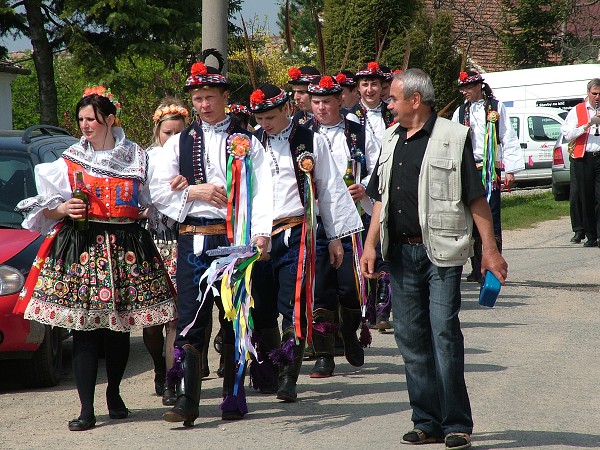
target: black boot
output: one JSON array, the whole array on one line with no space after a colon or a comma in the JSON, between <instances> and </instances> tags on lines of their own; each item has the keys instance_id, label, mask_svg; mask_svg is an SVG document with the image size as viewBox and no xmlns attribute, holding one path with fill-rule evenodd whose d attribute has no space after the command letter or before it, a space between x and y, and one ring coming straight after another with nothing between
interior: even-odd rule
<instances>
[{"instance_id":1,"label":"black boot","mask_svg":"<svg viewBox=\"0 0 600 450\"><path fill-rule=\"evenodd\" d=\"M210 344L210 339L212 331L212 319L211 319L205 330L205 336L204 343L201 356L202 357L201 362L202 371L201 374L202 378L206 378L210 376L210 371L208 361L208 352Z\"/></svg>"},{"instance_id":2,"label":"black boot","mask_svg":"<svg viewBox=\"0 0 600 450\"><path fill-rule=\"evenodd\" d=\"M199 404L202 380L201 375L201 354L196 348L189 344L185 344L182 349L184 353L184 357L182 362L183 376L177 388L177 399L173 408L163 414L163 419L168 422L183 422L184 427L192 427L199 414Z\"/></svg>"},{"instance_id":3,"label":"black boot","mask_svg":"<svg viewBox=\"0 0 600 450\"><path fill-rule=\"evenodd\" d=\"M316 309L314 315L313 336L312 343L314 348L316 359L315 363L308 375L312 378L326 378L332 376L335 368L334 356L335 346L335 336L337 333L337 327L334 322L335 316L335 312L323 309Z\"/></svg>"},{"instance_id":4,"label":"black boot","mask_svg":"<svg viewBox=\"0 0 600 450\"><path fill-rule=\"evenodd\" d=\"M277 399L287 402L297 402L297 397L296 386L302 363L306 341L303 339L296 340L294 329L290 327L283 332L282 339L282 348L288 344L288 341L293 340L292 349L292 363L280 366L279 373L279 388L277 394Z\"/></svg>"},{"instance_id":5,"label":"black boot","mask_svg":"<svg viewBox=\"0 0 600 450\"><path fill-rule=\"evenodd\" d=\"M222 354L224 359L223 394L223 401L221 405L222 413L222 420L241 420L248 411L244 389L245 367L238 388L237 395L234 395L236 376L238 369L238 365L235 359L235 346L232 344L224 344L222 346Z\"/></svg>"},{"instance_id":6,"label":"black boot","mask_svg":"<svg viewBox=\"0 0 600 450\"><path fill-rule=\"evenodd\" d=\"M344 343L344 348L346 360L353 366L360 367L364 364L364 349L359 340L356 333L360 326L362 318L362 314L360 309L350 309L340 305L340 317L341 321L340 328Z\"/></svg>"},{"instance_id":7,"label":"black boot","mask_svg":"<svg viewBox=\"0 0 600 450\"><path fill-rule=\"evenodd\" d=\"M393 328L389 321L391 306L390 286L389 279L389 273L384 272L380 272L377 281L376 293L375 297L376 301L376 322L373 328L383 331Z\"/></svg>"},{"instance_id":8,"label":"black boot","mask_svg":"<svg viewBox=\"0 0 600 450\"><path fill-rule=\"evenodd\" d=\"M252 359L250 366L250 371L251 385L262 394L275 394L278 389L278 368L271 360L269 355L273 350L278 349L281 345L281 335L278 327L263 329L256 332L258 338L256 345L259 361Z\"/></svg>"}]
</instances>

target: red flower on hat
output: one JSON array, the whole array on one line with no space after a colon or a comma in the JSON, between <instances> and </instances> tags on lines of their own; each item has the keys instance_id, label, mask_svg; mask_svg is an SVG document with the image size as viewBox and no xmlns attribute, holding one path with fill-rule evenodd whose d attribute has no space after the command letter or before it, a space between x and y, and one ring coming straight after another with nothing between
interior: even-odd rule
<instances>
[{"instance_id":1,"label":"red flower on hat","mask_svg":"<svg viewBox=\"0 0 600 450\"><path fill-rule=\"evenodd\" d=\"M395 70L394 70L393 74L395 75L400 73L403 72L401 69L397 69Z\"/></svg>"},{"instance_id":2,"label":"red flower on hat","mask_svg":"<svg viewBox=\"0 0 600 450\"><path fill-rule=\"evenodd\" d=\"M459 77L459 81L463 81L467 79L468 78L468 74L467 73L463 71L464 72L460 72Z\"/></svg>"},{"instance_id":3,"label":"red flower on hat","mask_svg":"<svg viewBox=\"0 0 600 450\"><path fill-rule=\"evenodd\" d=\"M265 95L263 91L259 89L257 89L252 93L250 97L250 101L252 104L259 105L263 103L265 99Z\"/></svg>"},{"instance_id":4,"label":"red flower on hat","mask_svg":"<svg viewBox=\"0 0 600 450\"><path fill-rule=\"evenodd\" d=\"M367 66L368 71L371 72L375 72L379 70L379 64L376 62L369 62Z\"/></svg>"},{"instance_id":5,"label":"red flower on hat","mask_svg":"<svg viewBox=\"0 0 600 450\"><path fill-rule=\"evenodd\" d=\"M207 69L204 63L200 62L197 62L192 65L191 70L191 74L192 76L205 75L207 74Z\"/></svg>"},{"instance_id":6,"label":"red flower on hat","mask_svg":"<svg viewBox=\"0 0 600 450\"><path fill-rule=\"evenodd\" d=\"M336 80L339 84L343 84L343 83L347 82L347 78L345 74L341 73L340 73L336 75Z\"/></svg>"},{"instance_id":7,"label":"red flower on hat","mask_svg":"<svg viewBox=\"0 0 600 450\"><path fill-rule=\"evenodd\" d=\"M293 67L288 70L288 74L291 79L296 80L301 76L301 72L297 67Z\"/></svg>"},{"instance_id":8,"label":"red flower on hat","mask_svg":"<svg viewBox=\"0 0 600 450\"><path fill-rule=\"evenodd\" d=\"M334 87L334 83L332 77L330 76L322 76L319 83L319 87L327 89L331 89Z\"/></svg>"}]
</instances>

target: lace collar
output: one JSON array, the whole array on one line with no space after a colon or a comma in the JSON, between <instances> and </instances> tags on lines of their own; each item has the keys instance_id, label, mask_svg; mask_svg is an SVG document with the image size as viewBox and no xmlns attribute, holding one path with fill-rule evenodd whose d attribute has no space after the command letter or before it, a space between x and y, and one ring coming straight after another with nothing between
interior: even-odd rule
<instances>
[{"instance_id":1,"label":"lace collar","mask_svg":"<svg viewBox=\"0 0 600 450\"><path fill-rule=\"evenodd\" d=\"M382 111L382 104L381 100L380 103L374 108L368 108L361 100L360 103L361 107L366 111L368 112L379 113L379 115Z\"/></svg>"},{"instance_id":2,"label":"lace collar","mask_svg":"<svg viewBox=\"0 0 600 450\"><path fill-rule=\"evenodd\" d=\"M145 183L147 172L147 153L139 146L133 142L126 139L122 128L118 127L113 127L112 132L115 139L115 146L113 149L96 151L88 141L83 136L78 143L73 145L62 154L64 158L79 164L87 170L91 170L99 174L118 177L137 179Z\"/></svg>"},{"instance_id":3,"label":"lace collar","mask_svg":"<svg viewBox=\"0 0 600 450\"><path fill-rule=\"evenodd\" d=\"M268 135L268 138L272 140L288 140L293 126L293 122L291 120L286 128L285 128L280 132L273 135Z\"/></svg>"},{"instance_id":4,"label":"lace collar","mask_svg":"<svg viewBox=\"0 0 600 450\"><path fill-rule=\"evenodd\" d=\"M213 125L214 124L210 124L203 122L201 123L202 129L205 132L211 132L218 133L226 131L231 121L231 119L228 115L224 120L217 123Z\"/></svg>"}]
</instances>

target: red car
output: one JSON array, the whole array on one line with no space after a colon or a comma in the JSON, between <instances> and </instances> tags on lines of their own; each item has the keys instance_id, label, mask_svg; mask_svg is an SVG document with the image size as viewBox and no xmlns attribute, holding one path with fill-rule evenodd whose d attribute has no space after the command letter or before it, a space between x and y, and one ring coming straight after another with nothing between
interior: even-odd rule
<instances>
[{"instance_id":1,"label":"red car","mask_svg":"<svg viewBox=\"0 0 600 450\"><path fill-rule=\"evenodd\" d=\"M54 386L59 383L62 369L62 340L69 335L66 329L54 328L36 322L25 320L22 315L13 315L12 311L43 237L36 233L21 228L22 216L13 209L19 201L37 194L34 177L34 168L36 164L55 161L71 145L78 141L65 130L45 125L31 127L23 131L0 131L0 359L19 359L19 377L25 386L38 387Z\"/></svg>"}]
</instances>

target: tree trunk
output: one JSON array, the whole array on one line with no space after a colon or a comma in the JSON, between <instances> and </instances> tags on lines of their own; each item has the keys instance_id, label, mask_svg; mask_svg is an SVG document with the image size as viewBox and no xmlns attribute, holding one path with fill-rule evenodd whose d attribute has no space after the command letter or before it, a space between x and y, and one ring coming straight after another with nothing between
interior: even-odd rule
<instances>
[{"instance_id":1,"label":"tree trunk","mask_svg":"<svg viewBox=\"0 0 600 450\"><path fill-rule=\"evenodd\" d=\"M58 126L57 109L57 94L54 75L53 60L53 54L44 26L44 19L41 6L42 0L24 0L24 5L29 25L31 42L33 49L32 54L38 80L38 86L40 102L41 124L53 125Z\"/></svg>"}]
</instances>

